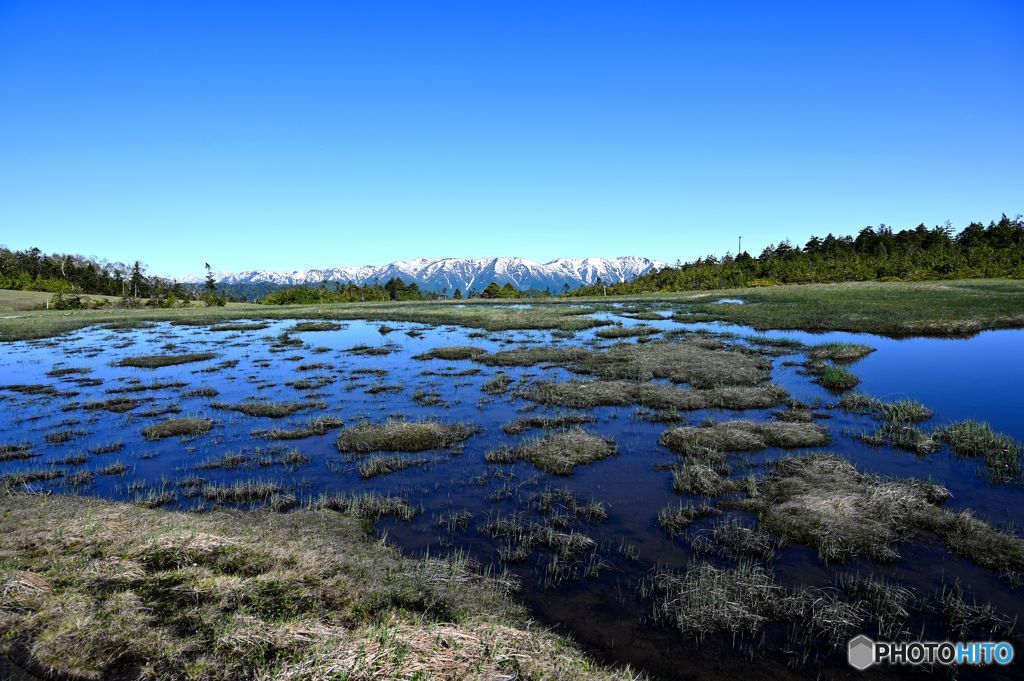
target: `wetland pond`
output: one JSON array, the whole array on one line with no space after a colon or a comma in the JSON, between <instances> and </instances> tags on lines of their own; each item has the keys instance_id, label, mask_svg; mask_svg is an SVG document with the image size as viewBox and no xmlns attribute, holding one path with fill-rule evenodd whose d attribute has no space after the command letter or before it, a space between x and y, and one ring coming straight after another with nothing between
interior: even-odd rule
<instances>
[{"instance_id":1,"label":"wetland pond","mask_svg":"<svg viewBox=\"0 0 1024 681\"><path fill-rule=\"evenodd\" d=\"M509 571L521 583L521 597L539 621L571 635L602 660L631 664L658 678L741 678L756 668L758 678L854 678L844 655L850 637L1012 641L1024 652L1014 621L1024 610L1024 505L1018 443L1024 439L1020 405L1022 331L989 331L967 339L898 339L851 333L758 332L728 324L672 321L662 311L622 307L594 315L606 324L586 331L483 331L452 326L352 321L251 321L199 326L147 323L131 328L92 327L49 340L4 343L0 359L0 469L5 485L29 491L89 495L196 513L222 506L288 510L305 503L346 509L365 501L368 526L411 555L465 552L483 568ZM1017 662L1006 669L961 669L963 678L1021 678ZM921 674L890 667L868 678Z\"/></svg>"}]
</instances>

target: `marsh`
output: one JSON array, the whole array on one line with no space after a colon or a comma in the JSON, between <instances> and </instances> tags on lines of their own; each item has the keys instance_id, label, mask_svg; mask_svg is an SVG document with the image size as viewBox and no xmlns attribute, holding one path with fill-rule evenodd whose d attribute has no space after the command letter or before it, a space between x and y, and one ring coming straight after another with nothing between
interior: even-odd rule
<instances>
[{"instance_id":1,"label":"marsh","mask_svg":"<svg viewBox=\"0 0 1024 681\"><path fill-rule=\"evenodd\" d=\"M937 636L1006 634L1009 622L1023 611L1024 554L1019 531L1024 522L1019 462L1024 429L1007 399L1023 377L1011 359L1022 332L993 330L969 339L897 339L852 333L765 332L718 322L682 322L636 305L619 310L540 310L520 328L477 329L391 320L385 339L380 322L362 320L258 319L122 328L86 327L46 341L21 340L3 345L0 478L16 499L26 491L130 502L115 513L157 513L212 527L239 517L280 527L324 511L350 516L371 536L385 537L410 561L461 555L489 575L506 574L519 585L514 597L530 616L569 635L604 663L630 664L658 678L745 676L750 656L779 678L800 677L814 666L843 671L842 638L851 631L890 632L894 626L872 593L905 595L900 631L927 631ZM821 377L831 370L852 376L840 386ZM866 518L877 525L871 539L856 530ZM27 556L20 572L46 569ZM530 309L485 314L528 315Z\"/></svg>"}]
</instances>

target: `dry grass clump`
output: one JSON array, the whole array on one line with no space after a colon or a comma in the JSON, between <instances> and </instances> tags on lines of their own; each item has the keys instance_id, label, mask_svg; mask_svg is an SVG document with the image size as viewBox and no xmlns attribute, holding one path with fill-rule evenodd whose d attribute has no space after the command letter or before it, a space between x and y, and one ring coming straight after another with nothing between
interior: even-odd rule
<instances>
[{"instance_id":1,"label":"dry grass clump","mask_svg":"<svg viewBox=\"0 0 1024 681\"><path fill-rule=\"evenodd\" d=\"M345 423L341 418L321 416L309 419L304 426L292 429L275 429L253 431L252 435L258 438L272 440L294 440L323 435L332 430L342 427Z\"/></svg>"},{"instance_id":2,"label":"dry grass clump","mask_svg":"<svg viewBox=\"0 0 1024 681\"><path fill-rule=\"evenodd\" d=\"M210 326L209 330L215 332L241 332L265 330L271 326L266 322L227 322Z\"/></svg>"},{"instance_id":3,"label":"dry grass clump","mask_svg":"<svg viewBox=\"0 0 1024 681\"><path fill-rule=\"evenodd\" d=\"M704 496L709 497L718 496L740 488L739 483L724 477L709 464L696 459L689 459L680 466L672 468L673 480L673 488L676 493Z\"/></svg>"},{"instance_id":4,"label":"dry grass clump","mask_svg":"<svg viewBox=\"0 0 1024 681\"><path fill-rule=\"evenodd\" d=\"M816 424L797 422L782 422L760 423L742 420L712 423L698 427L680 427L671 429L662 434L658 442L683 455L694 455L710 450L722 452L756 450L771 447L782 447L786 448L822 446L830 442L828 430Z\"/></svg>"},{"instance_id":5,"label":"dry grass clump","mask_svg":"<svg viewBox=\"0 0 1024 681\"><path fill-rule=\"evenodd\" d=\"M5 489L33 483L49 481L58 478L63 477L64 472L53 468L39 468L37 469L29 469L3 474L0 478L0 493L3 493Z\"/></svg>"},{"instance_id":6,"label":"dry grass clump","mask_svg":"<svg viewBox=\"0 0 1024 681\"><path fill-rule=\"evenodd\" d=\"M614 339L649 336L659 333L661 329L648 325L641 324L637 325L629 326L618 325L601 328L595 332L596 336L606 339ZM660 315L655 319L661 319Z\"/></svg>"},{"instance_id":7,"label":"dry grass clump","mask_svg":"<svg viewBox=\"0 0 1024 681\"><path fill-rule=\"evenodd\" d=\"M465 559L412 559L367 536L359 519L320 510L305 510L285 515L218 511L202 515L171 513L96 500L5 495L0 501L5 528L0 544L5 559L0 571L0 621L7 635L0 642L0 654L28 661L34 669L63 678L180 678L184 672L195 681L238 679L315 680L425 677L436 678L629 678L596 665L565 640L529 625L525 611L507 598L515 583L503 576L484 577Z\"/></svg>"},{"instance_id":8,"label":"dry grass clump","mask_svg":"<svg viewBox=\"0 0 1024 681\"><path fill-rule=\"evenodd\" d=\"M574 518L583 519L591 521L604 521L609 517L605 504L596 500L584 501L568 488L548 488L532 496L530 501L532 506L549 518L566 514Z\"/></svg>"},{"instance_id":9,"label":"dry grass clump","mask_svg":"<svg viewBox=\"0 0 1024 681\"><path fill-rule=\"evenodd\" d=\"M427 360L438 359L452 361L473 359L481 355L486 354L486 350L482 348L471 346L447 346L435 348L424 353L413 356L414 360Z\"/></svg>"},{"instance_id":10,"label":"dry grass clump","mask_svg":"<svg viewBox=\"0 0 1024 681\"><path fill-rule=\"evenodd\" d=\"M207 433L213 426L212 420L204 418L189 417L187 418L172 418L147 427L143 431L143 436L148 440L157 440L169 437L195 437Z\"/></svg>"},{"instance_id":11,"label":"dry grass clump","mask_svg":"<svg viewBox=\"0 0 1024 681\"><path fill-rule=\"evenodd\" d=\"M691 544L696 551L703 553L716 552L733 558L748 557L766 560L770 559L781 544L781 540L758 528L745 525L736 519L731 517L723 522L719 522L708 532L702 533L693 538Z\"/></svg>"},{"instance_id":12,"label":"dry grass clump","mask_svg":"<svg viewBox=\"0 0 1024 681\"><path fill-rule=\"evenodd\" d=\"M839 363L851 363L861 359L876 350L874 348L863 344L841 343L836 342L812 346L807 349L807 356L814 360L828 360Z\"/></svg>"},{"instance_id":13,"label":"dry grass clump","mask_svg":"<svg viewBox=\"0 0 1024 681\"><path fill-rule=\"evenodd\" d=\"M299 411L326 407L326 403L317 401L287 402L274 402L265 400L252 399L237 403L212 402L211 406L218 409L236 411L253 417L276 418L281 418L289 416Z\"/></svg>"},{"instance_id":14,"label":"dry grass clump","mask_svg":"<svg viewBox=\"0 0 1024 681\"><path fill-rule=\"evenodd\" d=\"M509 435L517 435L532 429L544 429L563 428L597 422L596 417L588 414L561 414L554 416L527 416L508 422L501 426L501 430Z\"/></svg>"},{"instance_id":15,"label":"dry grass clump","mask_svg":"<svg viewBox=\"0 0 1024 681\"><path fill-rule=\"evenodd\" d=\"M376 456L361 461L357 466L357 470L360 476L365 479L392 473L427 464L429 460L425 458L407 458L399 456Z\"/></svg>"},{"instance_id":16,"label":"dry grass clump","mask_svg":"<svg viewBox=\"0 0 1024 681\"><path fill-rule=\"evenodd\" d=\"M307 391L319 389L335 383L335 377L327 375L316 375L301 378L286 384L297 390Z\"/></svg>"},{"instance_id":17,"label":"dry grass clump","mask_svg":"<svg viewBox=\"0 0 1024 681\"><path fill-rule=\"evenodd\" d=\"M276 483L267 481L251 480L247 481L241 481L228 485L219 485L209 484L204 486L200 493L203 498L211 502L219 504L243 504L266 500L284 493L285 489Z\"/></svg>"},{"instance_id":18,"label":"dry grass clump","mask_svg":"<svg viewBox=\"0 0 1024 681\"><path fill-rule=\"evenodd\" d=\"M26 395L43 395L53 397L65 395L66 396L73 396L78 393L63 393L51 385L39 384L8 384L0 386L0 390L5 390Z\"/></svg>"},{"instance_id":19,"label":"dry grass clump","mask_svg":"<svg viewBox=\"0 0 1024 681\"><path fill-rule=\"evenodd\" d=\"M92 368L86 367L56 367L46 372L47 376L60 378L61 377L90 374L93 371Z\"/></svg>"},{"instance_id":20,"label":"dry grass clump","mask_svg":"<svg viewBox=\"0 0 1024 681\"><path fill-rule=\"evenodd\" d=\"M96 472L101 475L123 475L128 472L129 468L127 465L122 462L116 462L98 469Z\"/></svg>"},{"instance_id":21,"label":"dry grass clump","mask_svg":"<svg viewBox=\"0 0 1024 681\"><path fill-rule=\"evenodd\" d=\"M717 347L709 348L703 343L704 339L698 335L681 341L656 341L644 344L630 343L618 344L604 352L586 352L566 364L573 371L597 376L603 379L619 379L645 382L654 379L664 379L698 388L713 388L723 386L755 386L770 379L771 361L757 353L736 351Z\"/></svg>"},{"instance_id":22,"label":"dry grass clump","mask_svg":"<svg viewBox=\"0 0 1024 681\"><path fill-rule=\"evenodd\" d=\"M423 512L423 508L419 506L413 506L406 500L400 497L383 495L372 493L325 495L321 496L311 504L312 508L332 511L349 515L367 521L375 521L384 517L393 517L407 522Z\"/></svg>"},{"instance_id":23,"label":"dry grass clump","mask_svg":"<svg viewBox=\"0 0 1024 681\"><path fill-rule=\"evenodd\" d=\"M950 493L939 485L915 480L892 480L861 474L848 461L829 455L813 455L781 460L775 464L771 474L757 484L756 494L745 507L758 511L764 530L816 548L821 558L827 561L839 561L861 555L880 561L892 561L899 557L894 545L911 537L924 517L929 517L935 504L947 500Z\"/></svg>"},{"instance_id":24,"label":"dry grass clump","mask_svg":"<svg viewBox=\"0 0 1024 681\"><path fill-rule=\"evenodd\" d=\"M154 381L153 383L131 382L125 385L110 389L107 393L116 394L121 394L167 390L187 387L188 383L181 381Z\"/></svg>"},{"instance_id":25,"label":"dry grass clump","mask_svg":"<svg viewBox=\"0 0 1024 681\"><path fill-rule=\"evenodd\" d=\"M339 323L327 321L306 321L297 323L287 331L287 333L300 332L327 331L333 331L342 329L343 325Z\"/></svg>"},{"instance_id":26,"label":"dry grass clump","mask_svg":"<svg viewBox=\"0 0 1024 681\"><path fill-rule=\"evenodd\" d=\"M359 344L343 350L343 352L360 356L384 356L401 350L401 346L393 343L388 343L380 345L375 345Z\"/></svg>"},{"instance_id":27,"label":"dry grass clump","mask_svg":"<svg viewBox=\"0 0 1024 681\"><path fill-rule=\"evenodd\" d=\"M495 395L507 392L512 383L512 379L501 370L482 385L481 390L486 393Z\"/></svg>"},{"instance_id":28,"label":"dry grass clump","mask_svg":"<svg viewBox=\"0 0 1024 681\"><path fill-rule=\"evenodd\" d=\"M722 568L701 560L681 572L657 568L641 585L641 595L653 598L655 617L698 641L711 634L722 633L751 636L758 634L771 622L787 622L794 624L802 640L793 642L809 647L822 644L832 647L843 646L864 620L864 613L857 605L840 600L833 591L807 588L796 590L785 589L776 582L771 572L749 560L741 560L736 568Z\"/></svg>"},{"instance_id":29,"label":"dry grass clump","mask_svg":"<svg viewBox=\"0 0 1024 681\"><path fill-rule=\"evenodd\" d=\"M587 350L577 347L561 347L550 345L542 345L537 347L527 348L518 348L490 353L481 354L473 358L477 361L490 366L533 366L539 364L565 364L571 362L588 354Z\"/></svg>"},{"instance_id":30,"label":"dry grass clump","mask_svg":"<svg viewBox=\"0 0 1024 681\"><path fill-rule=\"evenodd\" d=\"M887 403L872 397L859 393L846 393L839 401L836 406L847 411L858 413L874 413L886 421L899 424L916 423L930 419L935 414L924 405L914 400L906 399Z\"/></svg>"},{"instance_id":31,"label":"dry grass clump","mask_svg":"<svg viewBox=\"0 0 1024 681\"><path fill-rule=\"evenodd\" d=\"M761 409L773 406L786 398L786 390L774 385L744 386L730 386L706 390L682 389L662 384L596 380L592 381L541 382L533 383L517 393L521 397L538 403L573 408L589 408L601 406L627 406L635 403L652 409L683 411L712 408L735 409Z\"/></svg>"},{"instance_id":32,"label":"dry grass clump","mask_svg":"<svg viewBox=\"0 0 1024 681\"><path fill-rule=\"evenodd\" d=\"M140 356L127 357L118 362L116 366L154 369L163 367L203 361L209 360L218 356L214 353L187 353L185 354Z\"/></svg>"},{"instance_id":33,"label":"dry grass clump","mask_svg":"<svg viewBox=\"0 0 1024 681\"><path fill-rule=\"evenodd\" d=\"M24 460L39 456L31 451L30 443L0 443L0 462Z\"/></svg>"},{"instance_id":34,"label":"dry grass clump","mask_svg":"<svg viewBox=\"0 0 1024 681\"><path fill-rule=\"evenodd\" d=\"M566 430L554 432L532 439L524 441L517 446L505 446L490 450L485 455L485 460L490 463L513 463L519 461L528 461L544 472L561 475L570 475L577 466L609 457L617 453L617 445L612 441L600 437L580 428L572 428Z\"/></svg>"},{"instance_id":35,"label":"dry grass clump","mask_svg":"<svg viewBox=\"0 0 1024 681\"><path fill-rule=\"evenodd\" d=\"M365 423L347 428L340 433L337 439L337 447L341 452L362 453L381 451L398 451L413 452L447 448L462 442L481 431L477 426L461 423L445 423L434 421L399 421L395 420L382 423Z\"/></svg>"},{"instance_id":36,"label":"dry grass clump","mask_svg":"<svg viewBox=\"0 0 1024 681\"><path fill-rule=\"evenodd\" d=\"M717 515L721 512L716 508L705 503L698 506L691 503L669 505L661 509L658 516L658 523L669 535L674 537L680 534L698 519L707 516Z\"/></svg>"},{"instance_id":37,"label":"dry grass clump","mask_svg":"<svg viewBox=\"0 0 1024 681\"><path fill-rule=\"evenodd\" d=\"M591 538L577 531L563 532L545 524L526 521L519 514L507 515L497 514L486 521L480 529L489 536L505 540L506 546L499 553L504 561L525 560L535 548L542 546L564 558L579 556L595 549L598 544Z\"/></svg>"}]
</instances>

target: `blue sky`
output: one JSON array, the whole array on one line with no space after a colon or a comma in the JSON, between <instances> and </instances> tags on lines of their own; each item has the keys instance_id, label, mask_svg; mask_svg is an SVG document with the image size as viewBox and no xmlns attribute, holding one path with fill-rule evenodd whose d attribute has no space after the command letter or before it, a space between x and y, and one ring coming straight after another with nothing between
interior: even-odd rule
<instances>
[{"instance_id":1,"label":"blue sky","mask_svg":"<svg viewBox=\"0 0 1024 681\"><path fill-rule=\"evenodd\" d=\"M772 241L854 231L867 224L965 223L1024 211L1024 2L531 2L527 0L474 2L49 2L0 0L0 244L145 262L155 274L196 274L207 260L218 269L290 269L432 257L521 256L543 261L559 257L644 255L671 261L734 250L738 234L753 253Z\"/></svg>"}]
</instances>

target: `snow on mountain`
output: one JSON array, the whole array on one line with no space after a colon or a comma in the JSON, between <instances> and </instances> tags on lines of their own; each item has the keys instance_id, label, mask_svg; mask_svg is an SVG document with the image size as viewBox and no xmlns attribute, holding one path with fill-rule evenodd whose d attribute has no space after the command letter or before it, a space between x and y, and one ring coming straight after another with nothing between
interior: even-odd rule
<instances>
[{"instance_id":1,"label":"snow on mountain","mask_svg":"<svg viewBox=\"0 0 1024 681\"><path fill-rule=\"evenodd\" d=\"M255 270L236 273L218 272L213 274L218 283L232 284L316 285L322 282L352 282L358 284L384 283L395 276L407 283L415 282L424 290L453 292L457 288L464 292L481 290L493 281L499 284L511 283L521 290L533 289L560 292L567 283L570 288L596 283L599 278L606 283L618 283L667 266L664 262L641 257L626 256L617 258L557 259L547 263L539 263L528 259L504 257L484 259L419 259L394 262L378 266L358 266L277 272ZM189 276L181 280L187 283L197 283L203 281L203 276Z\"/></svg>"}]
</instances>

